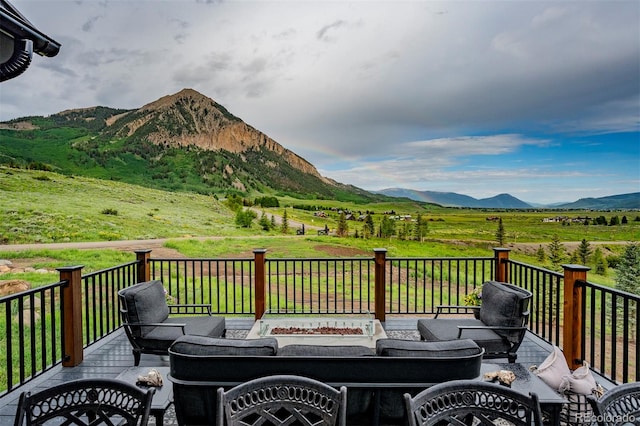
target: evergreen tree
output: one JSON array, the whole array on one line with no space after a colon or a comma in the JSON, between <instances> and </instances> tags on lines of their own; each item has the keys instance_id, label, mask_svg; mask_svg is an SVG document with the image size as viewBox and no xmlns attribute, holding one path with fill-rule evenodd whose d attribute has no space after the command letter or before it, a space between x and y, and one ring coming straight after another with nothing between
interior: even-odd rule
<instances>
[{"instance_id":1,"label":"evergreen tree","mask_svg":"<svg viewBox=\"0 0 640 426\"><path fill-rule=\"evenodd\" d=\"M582 240L577 250L577 257L578 261L580 261L582 265L587 265L590 259L592 252L592 250L589 243L586 239L582 239Z\"/></svg>"},{"instance_id":2,"label":"evergreen tree","mask_svg":"<svg viewBox=\"0 0 640 426\"><path fill-rule=\"evenodd\" d=\"M549 254L549 259L553 266L557 269L559 268L560 264L564 261L565 257L565 248L562 244L557 234L554 234L551 242L548 246Z\"/></svg>"},{"instance_id":3,"label":"evergreen tree","mask_svg":"<svg viewBox=\"0 0 640 426\"><path fill-rule=\"evenodd\" d=\"M336 235L340 237L343 237L348 235L348 226L345 213L342 210L339 217L336 231Z\"/></svg>"},{"instance_id":4,"label":"evergreen tree","mask_svg":"<svg viewBox=\"0 0 640 426\"><path fill-rule=\"evenodd\" d=\"M506 236L505 231L505 230L502 219L500 216L498 223L498 227L496 233L496 240L499 246L502 247L505 243Z\"/></svg>"},{"instance_id":5,"label":"evergreen tree","mask_svg":"<svg viewBox=\"0 0 640 426\"><path fill-rule=\"evenodd\" d=\"M282 217L281 228L280 228L282 233L284 234L288 233L289 227L288 221L288 217L287 210L285 209Z\"/></svg>"},{"instance_id":6,"label":"evergreen tree","mask_svg":"<svg viewBox=\"0 0 640 426\"><path fill-rule=\"evenodd\" d=\"M609 225L611 226L615 226L620 224L618 216L614 216L612 217L611 217Z\"/></svg>"},{"instance_id":7,"label":"evergreen tree","mask_svg":"<svg viewBox=\"0 0 640 426\"><path fill-rule=\"evenodd\" d=\"M627 215L624 215L621 220L621 224L626 225L624 224L628 224L628 220L626 216Z\"/></svg>"},{"instance_id":8,"label":"evergreen tree","mask_svg":"<svg viewBox=\"0 0 640 426\"><path fill-rule=\"evenodd\" d=\"M544 264L546 262L547 256L546 258L546 253L541 244L536 252L536 254L537 260L542 264Z\"/></svg>"},{"instance_id":9,"label":"evergreen tree","mask_svg":"<svg viewBox=\"0 0 640 426\"><path fill-rule=\"evenodd\" d=\"M623 291L636 294L640 294L640 244L635 242L634 242L627 245L616 267L616 288Z\"/></svg>"},{"instance_id":10,"label":"evergreen tree","mask_svg":"<svg viewBox=\"0 0 640 426\"><path fill-rule=\"evenodd\" d=\"M601 275L606 276L608 271L608 266L601 249L597 247L593 255L593 262L595 266L595 273Z\"/></svg>"},{"instance_id":11,"label":"evergreen tree","mask_svg":"<svg viewBox=\"0 0 640 426\"><path fill-rule=\"evenodd\" d=\"M375 231L374 223L371 214L367 214L365 220L365 222L363 228L363 238L367 238L366 239L370 238L374 235Z\"/></svg>"},{"instance_id":12,"label":"evergreen tree","mask_svg":"<svg viewBox=\"0 0 640 426\"><path fill-rule=\"evenodd\" d=\"M414 230L414 239L421 242L426 235L428 231L428 222L426 222L423 218L421 214L418 214L416 220Z\"/></svg>"},{"instance_id":13,"label":"evergreen tree","mask_svg":"<svg viewBox=\"0 0 640 426\"><path fill-rule=\"evenodd\" d=\"M395 221L386 216L384 216L381 221L380 228L379 237L382 238L389 238L395 235Z\"/></svg>"},{"instance_id":14,"label":"evergreen tree","mask_svg":"<svg viewBox=\"0 0 640 426\"><path fill-rule=\"evenodd\" d=\"M271 229L276 229L276 220L274 216L275 215L271 215L270 219L271 225Z\"/></svg>"},{"instance_id":15,"label":"evergreen tree","mask_svg":"<svg viewBox=\"0 0 640 426\"><path fill-rule=\"evenodd\" d=\"M266 214L263 210L260 218L258 222L262 230L267 231L271 230L272 229L272 225L268 218L267 218Z\"/></svg>"},{"instance_id":16,"label":"evergreen tree","mask_svg":"<svg viewBox=\"0 0 640 426\"><path fill-rule=\"evenodd\" d=\"M578 250L574 250L571 254L569 261L570 264L578 264L579 261L579 257Z\"/></svg>"},{"instance_id":17,"label":"evergreen tree","mask_svg":"<svg viewBox=\"0 0 640 426\"><path fill-rule=\"evenodd\" d=\"M402 241L407 240L409 233L410 229L409 223L403 220L402 224L398 230L398 238Z\"/></svg>"}]
</instances>

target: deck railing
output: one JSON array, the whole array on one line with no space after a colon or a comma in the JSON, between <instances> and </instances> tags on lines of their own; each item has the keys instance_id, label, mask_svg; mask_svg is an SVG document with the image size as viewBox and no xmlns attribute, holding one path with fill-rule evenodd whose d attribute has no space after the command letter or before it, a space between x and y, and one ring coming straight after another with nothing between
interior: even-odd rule
<instances>
[{"instance_id":1,"label":"deck railing","mask_svg":"<svg viewBox=\"0 0 640 426\"><path fill-rule=\"evenodd\" d=\"M640 381L640 352L637 345L640 338L639 316L640 312L640 296L620 291L585 281L581 281L577 283L582 293L581 315L582 319L581 330L581 345L580 349L582 356L591 366L608 377L616 378L620 382L635 382Z\"/></svg>"},{"instance_id":2,"label":"deck railing","mask_svg":"<svg viewBox=\"0 0 640 426\"><path fill-rule=\"evenodd\" d=\"M60 268L60 282L0 299L0 396L56 365L75 366L82 362L84 348L101 339L120 327L117 291L138 282L154 279L162 279L169 296L177 303L211 303L213 313L228 316L239 315L259 317L267 310L307 313L373 313L384 322L386 315L420 315L433 313L436 306L442 304L463 305L463 297L475 287L490 279L509 282L533 292L529 328L540 337L562 348L573 368L586 361L602 374L619 382L638 381L640 376L638 349L640 297L590 283L586 279L586 267L566 264L564 274L509 260L509 249L494 249L494 257L460 258L386 258L386 249L375 249L373 257L294 259L266 259L266 250L258 249L251 258L213 259L171 259L151 258L151 250L138 251L136 261L81 276L82 267Z\"/></svg>"},{"instance_id":3,"label":"deck railing","mask_svg":"<svg viewBox=\"0 0 640 426\"><path fill-rule=\"evenodd\" d=\"M529 290L533 295L530 307L529 329L542 338L558 346L562 346L562 329L563 283L564 275L561 273L515 261L509 259L508 266L508 282Z\"/></svg>"},{"instance_id":4,"label":"deck railing","mask_svg":"<svg viewBox=\"0 0 640 426\"><path fill-rule=\"evenodd\" d=\"M142 263L148 265L149 273L147 279L161 280L165 286L171 303L182 304L211 304L213 313L228 315L253 315L254 258L210 259L195 258L183 259L149 258L147 251L138 252Z\"/></svg>"},{"instance_id":5,"label":"deck railing","mask_svg":"<svg viewBox=\"0 0 640 426\"><path fill-rule=\"evenodd\" d=\"M0 397L57 365L74 366L82 362L84 348L106 336L120 327L118 312L117 291L138 282L138 260L81 276L82 266L59 268L61 281L23 292L0 298Z\"/></svg>"},{"instance_id":6,"label":"deck railing","mask_svg":"<svg viewBox=\"0 0 640 426\"><path fill-rule=\"evenodd\" d=\"M386 258L386 280L385 284L387 304L385 310L387 314L434 314L438 305L464 305L464 296L486 281L495 278L495 257L486 257L482 258Z\"/></svg>"},{"instance_id":7,"label":"deck railing","mask_svg":"<svg viewBox=\"0 0 640 426\"><path fill-rule=\"evenodd\" d=\"M509 282L527 289L533 293L529 329L547 341L563 348L571 367L576 368L586 362L599 373L620 383L640 381L640 353L637 346L640 335L639 319L640 311L640 296L588 282L585 276L589 268L579 265L564 265L564 274L510 260L508 260Z\"/></svg>"},{"instance_id":8,"label":"deck railing","mask_svg":"<svg viewBox=\"0 0 640 426\"><path fill-rule=\"evenodd\" d=\"M0 396L28 381L37 375L50 369L62 361L63 347L63 319L61 308L64 304L63 290L67 283L62 281L1 298L0 299L0 341L3 345L0 349Z\"/></svg>"}]
</instances>

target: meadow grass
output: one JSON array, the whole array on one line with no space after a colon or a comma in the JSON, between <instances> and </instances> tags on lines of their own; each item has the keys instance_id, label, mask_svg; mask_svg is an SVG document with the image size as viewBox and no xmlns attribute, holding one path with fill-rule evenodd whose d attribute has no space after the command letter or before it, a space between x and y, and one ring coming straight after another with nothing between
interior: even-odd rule
<instances>
[{"instance_id":1,"label":"meadow grass","mask_svg":"<svg viewBox=\"0 0 640 426\"><path fill-rule=\"evenodd\" d=\"M547 245L556 234L562 242L586 240L592 242L614 242L604 246L608 255L621 253L623 245L619 242L640 240L640 221L635 220L640 212L528 211L493 211L477 209L454 209L399 199L394 202L359 204L325 200L304 200L288 197L279 198L281 207L263 209L267 215L282 215L286 208L289 219L309 225L307 236L296 236L293 225L285 236L277 229L265 232L255 223L249 228L235 226L235 213L214 196L161 191L114 181L62 175L57 173L0 167L0 244L97 241L166 238L172 239L164 245L190 257L252 257L254 248L266 248L268 257L290 257L373 256L373 248L387 248L387 257L457 257L492 256L491 248L496 246L497 222L486 219L491 216L502 218L506 233L506 245L528 243L530 250L514 250L511 258L536 265L535 248ZM372 212L376 229L385 212L393 211L398 214L421 215L429 225L425 241L403 241L394 237L388 239L317 236L313 226L335 229L341 208L357 213ZM40 250L1 253L0 258L13 259L33 259L33 267L53 269L61 266L84 265L83 273L90 272L133 260L133 254L116 250ZM615 226L544 223L543 218L560 215L572 217L627 216L628 224ZM27 273L23 274L3 274L2 279L24 279L36 283L51 283L51 278L46 274ZM363 222L348 221L349 235L362 234ZM324 210L329 217L319 219L311 210L293 207L311 206ZM597 281L610 285L613 281L611 273ZM220 239L202 241L189 237L216 237Z\"/></svg>"}]
</instances>

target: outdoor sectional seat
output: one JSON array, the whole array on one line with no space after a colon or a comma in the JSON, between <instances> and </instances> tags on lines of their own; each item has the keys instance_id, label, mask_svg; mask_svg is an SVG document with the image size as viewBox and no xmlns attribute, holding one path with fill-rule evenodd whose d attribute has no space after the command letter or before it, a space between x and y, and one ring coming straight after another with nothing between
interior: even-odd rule
<instances>
[{"instance_id":1,"label":"outdoor sectional seat","mask_svg":"<svg viewBox=\"0 0 640 426\"><path fill-rule=\"evenodd\" d=\"M170 364L169 380L173 385L174 405L179 425L214 425L216 417L216 392L219 387L227 389L249 380L272 375L297 375L321 381L336 388L347 386L347 424L378 425L381 416L401 416L397 421L389 422L384 419L384 424L401 424L404 413L403 393L408 390L414 394L436 383L464 378L469 379L479 378L483 352L472 340L463 339L447 342L433 342L379 339L376 351L363 346L290 345L279 347L275 338L243 339L208 338L197 336L182 336L169 348Z\"/></svg>"},{"instance_id":2,"label":"outdoor sectional seat","mask_svg":"<svg viewBox=\"0 0 640 426\"><path fill-rule=\"evenodd\" d=\"M516 353L524 337L529 314L528 305L533 293L511 284L494 281L488 281L483 284L481 294L482 303L479 310L479 319L468 318L439 318L439 314L454 313L467 306L438 306L435 318L418 320L417 327L422 339L428 341L445 341L462 338L471 339L485 350L484 358L507 358L509 362L515 362L517 357Z\"/></svg>"},{"instance_id":3,"label":"outdoor sectional seat","mask_svg":"<svg viewBox=\"0 0 640 426\"><path fill-rule=\"evenodd\" d=\"M134 363L138 367L142 353L161 355L167 355L169 346L179 337L185 335L193 335L213 337L225 336L225 317L216 317L211 315L210 305L167 305L165 290L160 280L139 283L119 291L121 319L128 338L133 347ZM169 317L170 312L176 310L185 314L189 310L196 315Z\"/></svg>"}]
</instances>

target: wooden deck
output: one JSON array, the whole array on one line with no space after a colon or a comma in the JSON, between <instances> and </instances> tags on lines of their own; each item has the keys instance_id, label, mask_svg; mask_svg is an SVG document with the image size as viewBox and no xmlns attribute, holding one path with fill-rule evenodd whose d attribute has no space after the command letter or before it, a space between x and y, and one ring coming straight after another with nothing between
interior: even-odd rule
<instances>
[{"instance_id":1,"label":"wooden deck","mask_svg":"<svg viewBox=\"0 0 640 426\"><path fill-rule=\"evenodd\" d=\"M86 349L83 364L73 368L58 366L36 378L0 399L0 426L13 425L18 399L21 392L28 390L37 391L44 388L67 381L83 378L102 377L114 378L126 368L133 366L133 356L131 352L131 347L123 331L119 330ZM518 352L518 362L527 366L540 364L551 351L551 346L546 342L528 332ZM419 339L415 319L404 318L392 319L387 318L385 329L389 337L413 339ZM227 318L227 332L232 336L243 336L251 327L254 322L250 319L241 319ZM140 366L147 367L168 366L168 357L164 357L142 354ZM176 425L175 416L170 408L165 415L164 425ZM606 388L614 385L604 379L600 381ZM154 423L152 418L150 424Z\"/></svg>"}]
</instances>

